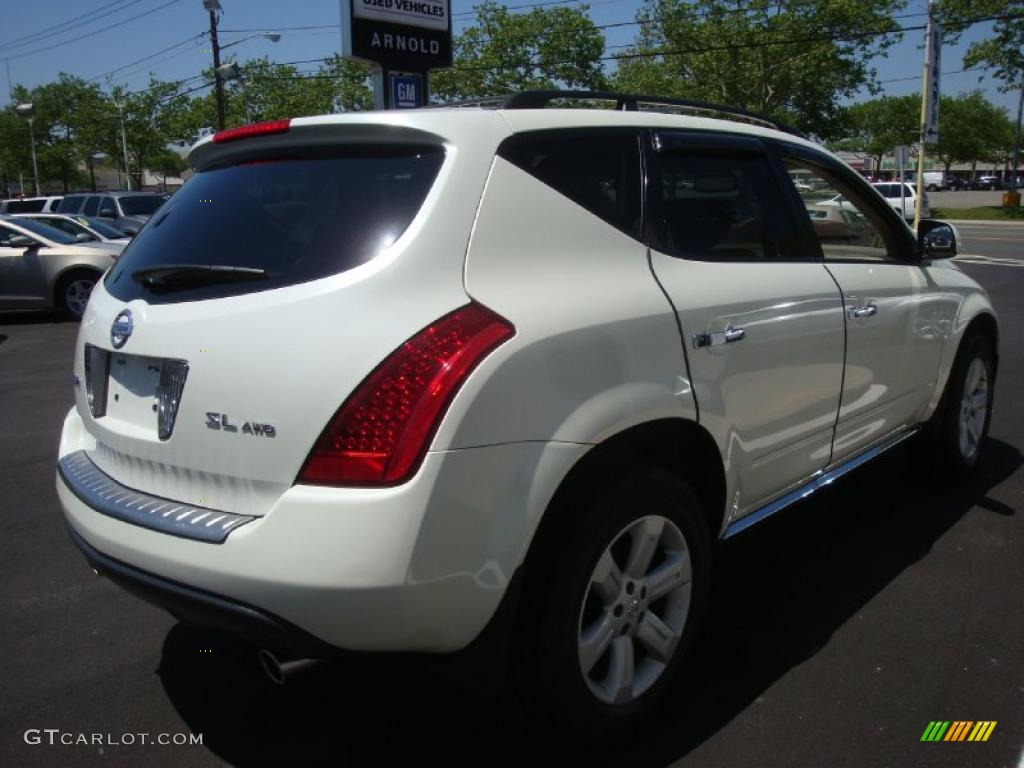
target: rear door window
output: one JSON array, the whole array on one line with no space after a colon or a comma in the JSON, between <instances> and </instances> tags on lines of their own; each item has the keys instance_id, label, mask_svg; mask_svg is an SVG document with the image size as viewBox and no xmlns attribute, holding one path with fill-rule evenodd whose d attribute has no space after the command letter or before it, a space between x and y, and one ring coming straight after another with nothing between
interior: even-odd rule
<instances>
[{"instance_id":1,"label":"rear door window","mask_svg":"<svg viewBox=\"0 0 1024 768\"><path fill-rule=\"evenodd\" d=\"M658 155L648 191L650 201L652 245L665 253L687 259L721 261L785 260L809 258L800 252L798 232L784 205L768 159L763 153L702 149L663 152Z\"/></svg>"},{"instance_id":2,"label":"rear door window","mask_svg":"<svg viewBox=\"0 0 1024 768\"><path fill-rule=\"evenodd\" d=\"M167 200L136 237L104 281L108 291L123 301L142 298L151 303L166 303L248 293L301 283L341 273L369 261L400 236L416 215L433 184L445 157L441 147L397 145L378 147L361 146L294 152L286 156L262 156L197 172L176 195ZM158 284L144 278L144 271L177 266L209 265L235 267L263 271L257 278L194 281L179 276Z\"/></svg>"},{"instance_id":3,"label":"rear door window","mask_svg":"<svg viewBox=\"0 0 1024 768\"><path fill-rule=\"evenodd\" d=\"M85 199L85 195L71 195L73 196L68 196L63 199L57 209L60 213L77 213L81 208L82 204Z\"/></svg>"},{"instance_id":4,"label":"rear door window","mask_svg":"<svg viewBox=\"0 0 1024 768\"><path fill-rule=\"evenodd\" d=\"M98 196L91 196L86 202L84 207L82 210L83 215L90 216L95 216L98 210L100 197Z\"/></svg>"}]
</instances>

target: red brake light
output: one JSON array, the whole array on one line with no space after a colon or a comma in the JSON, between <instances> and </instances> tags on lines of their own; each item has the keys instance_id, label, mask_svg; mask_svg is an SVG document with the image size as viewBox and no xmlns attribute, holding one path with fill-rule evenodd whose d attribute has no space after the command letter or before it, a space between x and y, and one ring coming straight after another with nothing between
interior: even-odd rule
<instances>
[{"instance_id":1,"label":"red brake light","mask_svg":"<svg viewBox=\"0 0 1024 768\"><path fill-rule=\"evenodd\" d=\"M278 134L288 132L290 128L290 119L268 121L246 125L217 132L213 136L213 143L223 143L261 135Z\"/></svg>"},{"instance_id":2,"label":"red brake light","mask_svg":"<svg viewBox=\"0 0 1024 768\"><path fill-rule=\"evenodd\" d=\"M341 406L313 447L297 479L299 483L340 486L388 486L404 482L416 471L448 405L471 371L492 351L516 332L511 323L479 304L471 303L441 318L416 334L390 355L364 380Z\"/></svg>"}]
</instances>

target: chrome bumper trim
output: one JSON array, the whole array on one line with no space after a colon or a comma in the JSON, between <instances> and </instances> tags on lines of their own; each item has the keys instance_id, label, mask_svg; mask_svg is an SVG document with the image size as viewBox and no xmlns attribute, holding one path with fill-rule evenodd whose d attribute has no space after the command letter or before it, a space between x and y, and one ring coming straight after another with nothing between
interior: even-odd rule
<instances>
[{"instance_id":1,"label":"chrome bumper trim","mask_svg":"<svg viewBox=\"0 0 1024 768\"><path fill-rule=\"evenodd\" d=\"M722 538L727 539L741 532L787 507L825 487L849 472L868 462L912 436L918 431L917 427L906 429L889 436L873 446L840 463L821 471L804 484L773 501L734 521L727 526Z\"/></svg>"},{"instance_id":2,"label":"chrome bumper trim","mask_svg":"<svg viewBox=\"0 0 1024 768\"><path fill-rule=\"evenodd\" d=\"M176 536L212 543L222 543L231 531L253 520L254 516L241 515L178 502L136 491L120 484L98 469L83 450L65 456L58 463L58 470L67 487L84 503L98 512L129 523Z\"/></svg>"}]
</instances>

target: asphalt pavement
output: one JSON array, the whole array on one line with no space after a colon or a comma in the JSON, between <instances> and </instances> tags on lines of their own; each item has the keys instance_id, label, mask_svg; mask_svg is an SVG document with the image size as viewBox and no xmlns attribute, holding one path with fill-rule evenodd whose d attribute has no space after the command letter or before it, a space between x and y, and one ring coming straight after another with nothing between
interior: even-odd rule
<instances>
[{"instance_id":1,"label":"asphalt pavement","mask_svg":"<svg viewBox=\"0 0 1024 768\"><path fill-rule=\"evenodd\" d=\"M42 316L0 316L0 633L0 763L7 765L99 765L196 766L230 764L432 765L745 766L796 768L958 766L1024 768L1024 458L1024 286L1024 268L1001 259L1024 260L1024 227L976 222L960 226L966 249L962 267L990 291L1002 326L1001 363L991 432L977 478L954 486L921 461L914 444L846 477L815 497L718 548L712 609L688 677L662 714L614 748L596 748L576 736L523 729L508 714L501 688L433 660L404 656L363 657L314 672L282 690L258 675L254 651L204 630L189 628L93 575L65 533L54 489L54 464L61 421L72 400L68 372L77 326ZM997 721L986 743L922 743L921 735L932 720ZM142 744L140 735L202 734L202 745ZM45 729L59 729L53 746Z\"/></svg>"}]
</instances>

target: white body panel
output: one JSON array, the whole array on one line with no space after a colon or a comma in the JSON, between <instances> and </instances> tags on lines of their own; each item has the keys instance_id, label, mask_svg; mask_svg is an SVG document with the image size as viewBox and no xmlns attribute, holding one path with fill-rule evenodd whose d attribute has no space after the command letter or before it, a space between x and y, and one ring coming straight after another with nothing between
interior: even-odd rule
<instances>
[{"instance_id":1,"label":"white body panel","mask_svg":"<svg viewBox=\"0 0 1024 768\"><path fill-rule=\"evenodd\" d=\"M727 131L815 146L788 134L724 121L657 114L572 110L487 111L470 109L297 118L288 133L251 140L275 149L357 142L426 142L444 145L446 157L435 183L408 230L375 259L340 274L290 286L207 300L160 304L131 301L136 329L119 355L187 360L190 368L171 439L160 441L144 410L128 398L99 419L91 417L83 386L64 425L60 456L83 450L102 471L126 487L175 501L256 517L216 544L180 538L96 512L57 479L58 492L70 526L94 549L131 567L273 613L334 646L353 649L451 651L472 642L494 613L549 504L568 474L593 447L633 426L666 419L700 424L718 445L726 481L726 520L740 517L834 462L833 431L838 416L847 449L857 449L850 436L882 416L864 401L876 381L886 386L885 427L927 417L935 407L965 325L991 309L982 290L950 264L903 270L901 281L877 280L861 265L840 265L832 273L822 264L707 264L670 258L612 227L495 153L502 140L517 131L610 125ZM317 437L348 395L377 365L418 331L472 299L509 320L516 334L483 359L450 402L416 475L394 488L296 486L295 478ZM84 344L111 349L111 322L126 306L100 285L93 293L76 346L74 372L84 379ZM853 298L873 299L886 309L878 331L844 328L844 304L836 279ZM275 424L275 438L256 438L207 428L207 412ZM216 146L207 138L190 156L198 169L251 152L250 140ZM693 349L692 334L722 330L730 322L744 326L748 340L711 349ZM843 387L844 333L850 333L850 362L864 369Z\"/></svg>"},{"instance_id":2,"label":"white body panel","mask_svg":"<svg viewBox=\"0 0 1024 768\"><path fill-rule=\"evenodd\" d=\"M766 264L687 261L652 251L653 268L678 310L702 423L709 430L721 452L726 472L730 519L737 518L828 465L843 373L843 306L836 283L820 263L788 263ZM724 332L727 327L741 328L747 336L739 342L695 349L692 338L697 334Z\"/></svg>"},{"instance_id":3,"label":"white body panel","mask_svg":"<svg viewBox=\"0 0 1024 768\"><path fill-rule=\"evenodd\" d=\"M841 287L847 309L863 306L875 307L875 314L861 318L847 318L846 366L841 405L833 453L837 460L851 455L898 428L918 423L925 418L937 381L940 359L961 300L958 294L937 289L929 268L892 263L855 263L831 262L826 266Z\"/></svg>"}]
</instances>

